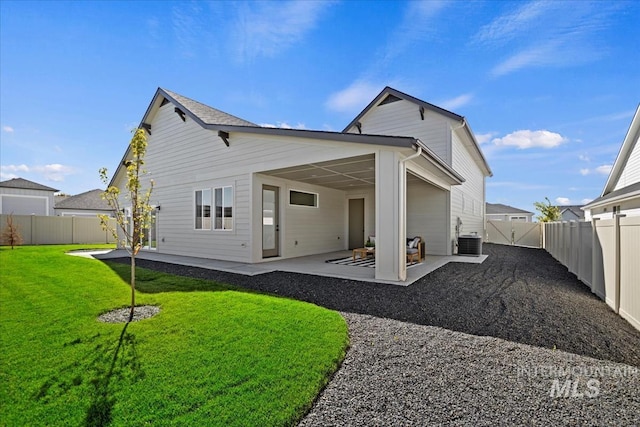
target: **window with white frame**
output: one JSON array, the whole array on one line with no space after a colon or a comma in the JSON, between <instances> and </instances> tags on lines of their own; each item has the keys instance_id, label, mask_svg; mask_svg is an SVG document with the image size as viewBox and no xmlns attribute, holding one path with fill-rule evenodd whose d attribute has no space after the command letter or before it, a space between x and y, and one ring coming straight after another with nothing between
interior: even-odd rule
<instances>
[{"instance_id":1,"label":"window with white frame","mask_svg":"<svg viewBox=\"0 0 640 427\"><path fill-rule=\"evenodd\" d=\"M205 189L201 190L195 190L195 229L204 230L211 230L211 208L212 204L211 195L211 189Z\"/></svg>"},{"instance_id":2,"label":"window with white frame","mask_svg":"<svg viewBox=\"0 0 640 427\"><path fill-rule=\"evenodd\" d=\"M215 215L214 230L233 230L233 186L225 186L223 187L214 188L215 200Z\"/></svg>"},{"instance_id":3,"label":"window with white frame","mask_svg":"<svg viewBox=\"0 0 640 427\"><path fill-rule=\"evenodd\" d=\"M289 204L295 206L318 207L318 194L316 193L307 192L295 190L290 190L289 195Z\"/></svg>"}]
</instances>

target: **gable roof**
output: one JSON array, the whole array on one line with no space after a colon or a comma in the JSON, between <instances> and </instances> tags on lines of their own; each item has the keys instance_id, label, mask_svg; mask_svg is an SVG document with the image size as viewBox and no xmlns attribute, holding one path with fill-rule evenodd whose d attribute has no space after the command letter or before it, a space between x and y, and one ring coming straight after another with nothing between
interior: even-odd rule
<instances>
[{"instance_id":1,"label":"gable roof","mask_svg":"<svg viewBox=\"0 0 640 427\"><path fill-rule=\"evenodd\" d=\"M576 217L580 218L584 218L584 213L582 209L581 209L583 205L562 205L556 207L560 210L561 214L563 214L568 211L575 215Z\"/></svg>"},{"instance_id":2,"label":"gable roof","mask_svg":"<svg viewBox=\"0 0 640 427\"><path fill-rule=\"evenodd\" d=\"M104 190L95 189L77 195L68 197L55 204L55 209L93 210L113 211L113 208L104 200L100 197Z\"/></svg>"},{"instance_id":3,"label":"gable roof","mask_svg":"<svg viewBox=\"0 0 640 427\"><path fill-rule=\"evenodd\" d=\"M22 178L15 178L0 182L0 187L21 189L38 190L56 192L60 190L30 181Z\"/></svg>"},{"instance_id":4,"label":"gable roof","mask_svg":"<svg viewBox=\"0 0 640 427\"><path fill-rule=\"evenodd\" d=\"M215 125L254 126L259 126L253 123L224 112L173 92L163 88L159 88L160 93L170 100L183 106L186 110L185 112L190 113L193 119L202 123L202 124Z\"/></svg>"},{"instance_id":5,"label":"gable roof","mask_svg":"<svg viewBox=\"0 0 640 427\"><path fill-rule=\"evenodd\" d=\"M398 100L405 100L415 104L422 108L435 112L455 121L460 122L466 133L472 142L473 147L472 149L478 157L479 163L487 176L494 176L480 148L470 127L466 121L466 118L450 111L419 99L390 87L386 86L341 132L346 133L352 128L373 108L381 104L387 103L387 99Z\"/></svg>"},{"instance_id":6,"label":"gable roof","mask_svg":"<svg viewBox=\"0 0 640 427\"><path fill-rule=\"evenodd\" d=\"M604 196L612 191L616 186L634 148L640 136L640 103L636 110L630 126L626 134L622 145L601 195Z\"/></svg>"},{"instance_id":7,"label":"gable roof","mask_svg":"<svg viewBox=\"0 0 640 427\"><path fill-rule=\"evenodd\" d=\"M533 215L533 213L531 212L516 208L508 205L500 204L495 204L486 202L485 214L526 214Z\"/></svg>"}]
</instances>

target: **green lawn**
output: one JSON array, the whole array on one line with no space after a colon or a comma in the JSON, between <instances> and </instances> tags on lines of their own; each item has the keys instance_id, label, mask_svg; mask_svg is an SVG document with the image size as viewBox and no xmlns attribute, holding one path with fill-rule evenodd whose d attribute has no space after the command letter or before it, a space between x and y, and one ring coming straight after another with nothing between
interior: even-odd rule
<instances>
[{"instance_id":1,"label":"green lawn","mask_svg":"<svg viewBox=\"0 0 640 427\"><path fill-rule=\"evenodd\" d=\"M0 425L14 426L35 425L233 425L278 426L295 424L312 404L314 398L344 357L348 341L346 324L338 313L307 303L249 292L209 281L182 278L139 269L137 303L159 305L162 311L153 318L127 324L105 324L95 320L100 313L127 305L130 297L127 266L65 255L66 250L88 247L86 246L24 246L13 249L0 247Z\"/></svg>"}]
</instances>

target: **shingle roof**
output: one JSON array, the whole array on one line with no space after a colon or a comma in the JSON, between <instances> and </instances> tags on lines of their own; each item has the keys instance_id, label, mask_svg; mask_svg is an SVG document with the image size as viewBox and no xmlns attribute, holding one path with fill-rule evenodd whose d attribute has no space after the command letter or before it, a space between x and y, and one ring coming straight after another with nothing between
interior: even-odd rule
<instances>
[{"instance_id":1,"label":"shingle roof","mask_svg":"<svg viewBox=\"0 0 640 427\"><path fill-rule=\"evenodd\" d=\"M580 208L584 205L565 205L561 206L557 206L560 210L562 214L566 211L570 211L571 212L579 218L585 219L584 218L584 211Z\"/></svg>"},{"instance_id":2,"label":"shingle roof","mask_svg":"<svg viewBox=\"0 0 640 427\"><path fill-rule=\"evenodd\" d=\"M638 197L638 193L640 193L640 182L638 182L611 192L604 196L597 198L586 205L582 208L592 208L605 203L606 202L613 201L633 196Z\"/></svg>"},{"instance_id":3,"label":"shingle roof","mask_svg":"<svg viewBox=\"0 0 640 427\"><path fill-rule=\"evenodd\" d=\"M486 203L486 214L534 214L531 212L527 211L516 208L506 205L502 204L498 204Z\"/></svg>"},{"instance_id":4,"label":"shingle roof","mask_svg":"<svg viewBox=\"0 0 640 427\"><path fill-rule=\"evenodd\" d=\"M162 88L161 90L187 109L204 123L207 124L227 125L244 126L259 126L253 123L224 112L208 106L199 102Z\"/></svg>"},{"instance_id":5,"label":"shingle roof","mask_svg":"<svg viewBox=\"0 0 640 427\"><path fill-rule=\"evenodd\" d=\"M104 190L95 189L73 196L71 196L59 202L55 206L56 209L65 209L88 210L96 210L111 211L113 210L106 201L100 197Z\"/></svg>"},{"instance_id":6,"label":"shingle roof","mask_svg":"<svg viewBox=\"0 0 640 427\"><path fill-rule=\"evenodd\" d=\"M51 191L56 192L60 190L40 184L21 178L14 178L9 180L0 182L0 187L10 188L25 189L36 190Z\"/></svg>"}]
</instances>

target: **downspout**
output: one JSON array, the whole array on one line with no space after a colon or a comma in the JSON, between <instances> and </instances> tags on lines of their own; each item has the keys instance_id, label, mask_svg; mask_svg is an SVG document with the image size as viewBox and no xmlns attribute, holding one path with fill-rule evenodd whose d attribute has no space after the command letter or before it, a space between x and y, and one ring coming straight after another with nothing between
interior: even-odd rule
<instances>
[{"instance_id":1,"label":"downspout","mask_svg":"<svg viewBox=\"0 0 640 427\"><path fill-rule=\"evenodd\" d=\"M399 161L399 182L403 183L402 191L400 195L401 199L400 208L401 209L400 216L402 225L399 231L400 233L400 248L398 262L400 275L399 279L405 282L406 278L406 199L406 163L410 160L414 159L422 155L422 144L420 140L417 140L417 148L415 153Z\"/></svg>"}]
</instances>

